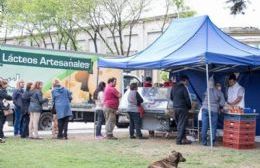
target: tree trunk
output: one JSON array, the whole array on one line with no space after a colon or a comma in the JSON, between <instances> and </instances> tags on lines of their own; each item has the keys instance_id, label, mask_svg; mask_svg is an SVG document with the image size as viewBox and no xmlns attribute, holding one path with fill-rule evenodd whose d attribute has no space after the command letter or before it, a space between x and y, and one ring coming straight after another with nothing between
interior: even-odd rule
<instances>
[{"instance_id":1,"label":"tree trunk","mask_svg":"<svg viewBox=\"0 0 260 168\"><path fill-rule=\"evenodd\" d=\"M98 53L97 38L97 32L95 30L94 37L93 41L95 49L95 53Z\"/></svg>"},{"instance_id":2,"label":"tree trunk","mask_svg":"<svg viewBox=\"0 0 260 168\"><path fill-rule=\"evenodd\" d=\"M126 55L128 57L130 53L131 45L132 31L133 27L134 26L130 25L129 36L128 43L129 41L128 46L128 47Z\"/></svg>"},{"instance_id":3,"label":"tree trunk","mask_svg":"<svg viewBox=\"0 0 260 168\"><path fill-rule=\"evenodd\" d=\"M48 34L51 42L52 48L53 49L55 49L55 47L51 33L51 31L49 29Z\"/></svg>"},{"instance_id":4,"label":"tree trunk","mask_svg":"<svg viewBox=\"0 0 260 168\"><path fill-rule=\"evenodd\" d=\"M123 32L122 28L122 24L121 20L119 20L118 25L119 31L118 29L120 43L120 47L121 55L124 55L124 50L123 41L123 37L122 30Z\"/></svg>"}]
</instances>

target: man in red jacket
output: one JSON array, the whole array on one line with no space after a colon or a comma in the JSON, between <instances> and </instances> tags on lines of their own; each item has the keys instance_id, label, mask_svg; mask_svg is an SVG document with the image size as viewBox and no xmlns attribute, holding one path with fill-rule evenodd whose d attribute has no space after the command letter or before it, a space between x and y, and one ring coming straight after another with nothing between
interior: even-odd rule
<instances>
[{"instance_id":1,"label":"man in red jacket","mask_svg":"<svg viewBox=\"0 0 260 168\"><path fill-rule=\"evenodd\" d=\"M116 78L113 77L108 80L108 84L105 89L104 92L104 111L106 123L106 138L109 139L117 139L117 138L113 136L113 132L116 122L116 113L118 109L119 103L119 98L121 97L121 93L118 92L115 87L117 82Z\"/></svg>"}]
</instances>

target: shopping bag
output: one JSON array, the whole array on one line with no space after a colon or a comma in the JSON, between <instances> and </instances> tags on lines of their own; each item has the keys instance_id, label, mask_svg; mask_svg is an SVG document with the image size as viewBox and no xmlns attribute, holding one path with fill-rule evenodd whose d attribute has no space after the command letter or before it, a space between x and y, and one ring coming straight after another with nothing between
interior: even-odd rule
<instances>
[{"instance_id":1,"label":"shopping bag","mask_svg":"<svg viewBox=\"0 0 260 168\"><path fill-rule=\"evenodd\" d=\"M3 109L4 115L7 116L14 113L13 112L13 111L10 107L10 103L5 99L2 100L3 106L4 108Z\"/></svg>"},{"instance_id":2,"label":"shopping bag","mask_svg":"<svg viewBox=\"0 0 260 168\"><path fill-rule=\"evenodd\" d=\"M138 112L140 113L140 117L143 118L145 112L143 106L141 105L139 106L138 107Z\"/></svg>"}]
</instances>

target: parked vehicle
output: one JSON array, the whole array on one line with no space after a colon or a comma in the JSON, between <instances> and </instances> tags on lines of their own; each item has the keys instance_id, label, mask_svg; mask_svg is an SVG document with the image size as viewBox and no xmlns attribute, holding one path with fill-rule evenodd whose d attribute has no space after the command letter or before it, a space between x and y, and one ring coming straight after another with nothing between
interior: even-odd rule
<instances>
[{"instance_id":1,"label":"parked vehicle","mask_svg":"<svg viewBox=\"0 0 260 168\"><path fill-rule=\"evenodd\" d=\"M43 95L50 99L49 104L44 104L43 110L39 122L39 128L43 130L47 130L51 129L52 113L50 112L51 106L51 94L52 80L57 78L61 81L62 85L68 88L72 93L73 100L72 100L71 105L73 113L73 117L71 121L78 122L94 122L94 117L95 105L92 97L98 81L103 81L107 82L108 78L112 77L116 77L118 81L117 89L123 92L129 83L129 81L136 80L134 81L141 82L138 78L130 74L125 74L122 70L101 68L97 68L97 58L104 55L82 53L63 51L58 51L42 49L38 49L5 45L2 45L0 51L1 55L0 66L0 79L5 79L9 81L8 93L12 94L18 80L22 79L27 82L41 81L44 83L43 90ZM124 115L117 116L117 127L124 127L129 126ZM7 120L11 126L14 117L8 115Z\"/></svg>"}]
</instances>

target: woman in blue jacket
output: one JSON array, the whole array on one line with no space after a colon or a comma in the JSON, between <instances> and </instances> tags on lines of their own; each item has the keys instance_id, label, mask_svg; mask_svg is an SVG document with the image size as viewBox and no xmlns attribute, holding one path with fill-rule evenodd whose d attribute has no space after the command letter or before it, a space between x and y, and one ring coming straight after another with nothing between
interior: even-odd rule
<instances>
[{"instance_id":1,"label":"woman in blue jacket","mask_svg":"<svg viewBox=\"0 0 260 168\"><path fill-rule=\"evenodd\" d=\"M52 97L53 105L55 109L57 114L58 124L58 133L57 138L60 139L68 139L67 133L68 127L69 117L73 115L72 114L70 103L72 99L72 96L70 91L64 87L63 88L60 84L60 81L56 79L53 83Z\"/></svg>"}]
</instances>

